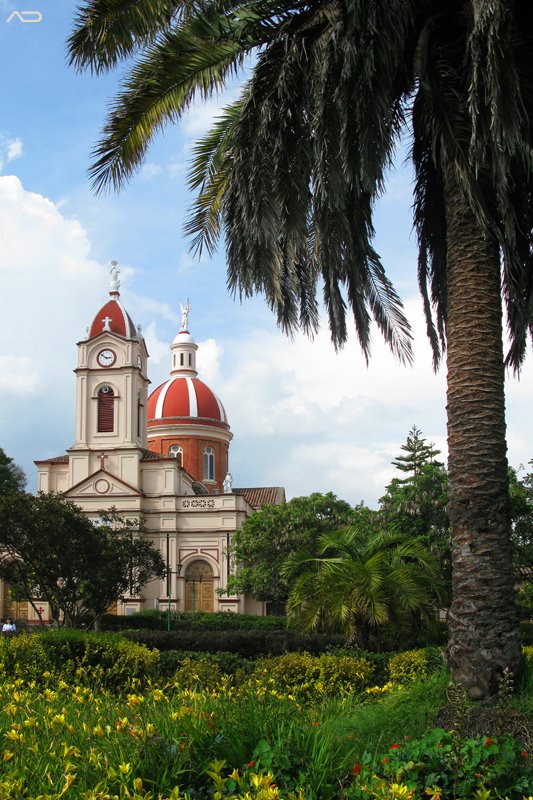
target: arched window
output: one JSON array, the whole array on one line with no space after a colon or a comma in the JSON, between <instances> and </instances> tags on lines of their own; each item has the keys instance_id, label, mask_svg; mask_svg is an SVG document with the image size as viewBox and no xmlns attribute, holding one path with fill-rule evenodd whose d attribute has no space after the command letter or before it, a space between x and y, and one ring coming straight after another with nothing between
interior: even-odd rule
<instances>
[{"instance_id":1,"label":"arched window","mask_svg":"<svg viewBox=\"0 0 533 800\"><path fill-rule=\"evenodd\" d=\"M203 455L203 480L215 480L215 455L214 451L212 447L205 447Z\"/></svg>"},{"instance_id":2,"label":"arched window","mask_svg":"<svg viewBox=\"0 0 533 800\"><path fill-rule=\"evenodd\" d=\"M97 429L98 432L113 432L114 428L114 393L112 387L108 385L103 385L98 392L98 406Z\"/></svg>"},{"instance_id":3,"label":"arched window","mask_svg":"<svg viewBox=\"0 0 533 800\"><path fill-rule=\"evenodd\" d=\"M182 465L183 461L183 450L181 446L177 445L173 445L169 448L168 455L176 458L180 466Z\"/></svg>"}]
</instances>

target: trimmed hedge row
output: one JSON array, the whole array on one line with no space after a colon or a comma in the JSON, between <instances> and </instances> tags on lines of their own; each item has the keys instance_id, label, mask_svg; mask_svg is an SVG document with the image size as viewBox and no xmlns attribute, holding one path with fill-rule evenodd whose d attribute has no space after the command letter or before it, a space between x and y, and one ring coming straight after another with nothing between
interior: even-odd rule
<instances>
[{"instance_id":1,"label":"trimmed hedge row","mask_svg":"<svg viewBox=\"0 0 533 800\"><path fill-rule=\"evenodd\" d=\"M199 612L193 614L189 612L171 613L171 630L264 630L283 630L294 628L294 624L285 617L273 616L259 616L247 614L228 613L220 612L215 613ZM122 631L128 629L137 629L166 631L168 622L167 613L162 610L157 610L140 612L129 616L104 615L100 621L101 629L105 631Z\"/></svg>"},{"instance_id":2,"label":"trimmed hedge row","mask_svg":"<svg viewBox=\"0 0 533 800\"><path fill-rule=\"evenodd\" d=\"M35 633L23 633L15 637L0 637L0 675L42 682L51 674L82 684L96 685L101 688L121 690L133 685L141 687L158 677L159 653L116 634L102 634L72 630L55 630Z\"/></svg>"},{"instance_id":3,"label":"trimmed hedge row","mask_svg":"<svg viewBox=\"0 0 533 800\"><path fill-rule=\"evenodd\" d=\"M287 652L306 651L312 654L324 653L328 648L341 646L343 641L342 637L316 634L306 634L291 630L281 631L242 630L228 631L213 630L173 631L164 631L128 630L122 634L130 640L162 651L172 650L211 653L223 652L234 653L246 658L256 658L263 655L280 655Z\"/></svg>"},{"instance_id":4,"label":"trimmed hedge row","mask_svg":"<svg viewBox=\"0 0 533 800\"><path fill-rule=\"evenodd\" d=\"M227 682L234 687L248 688L258 695L290 696L306 703L341 693L356 696L391 681L396 685L424 678L442 666L442 658L438 649L430 648L402 653L376 659L355 651L340 654L326 653L315 655L308 652L293 652L247 660L237 653L195 653L172 650L161 653L116 634L101 634L77 631L47 631L36 634L22 634L16 637L0 638L0 677L19 678L26 682L34 681L42 686L60 680L121 693L168 681L175 687L212 690Z\"/></svg>"}]
</instances>

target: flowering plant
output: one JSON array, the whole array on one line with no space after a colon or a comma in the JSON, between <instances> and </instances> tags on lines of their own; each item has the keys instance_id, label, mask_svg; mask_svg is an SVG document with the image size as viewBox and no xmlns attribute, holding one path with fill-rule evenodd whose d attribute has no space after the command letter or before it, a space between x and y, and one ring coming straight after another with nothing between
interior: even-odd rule
<instances>
[{"instance_id":1,"label":"flowering plant","mask_svg":"<svg viewBox=\"0 0 533 800\"><path fill-rule=\"evenodd\" d=\"M472 738L462 738L455 732L436 728L420 739L391 744L386 752L373 758L367 753L362 759L364 766L355 773L353 784L346 793L349 798L391 797L391 786L403 786L406 792L413 792L412 797L426 797L469 800L482 796L512 800L520 800L529 793L533 784L533 767L532 760L521 744L510 735L479 736Z\"/></svg>"}]
</instances>

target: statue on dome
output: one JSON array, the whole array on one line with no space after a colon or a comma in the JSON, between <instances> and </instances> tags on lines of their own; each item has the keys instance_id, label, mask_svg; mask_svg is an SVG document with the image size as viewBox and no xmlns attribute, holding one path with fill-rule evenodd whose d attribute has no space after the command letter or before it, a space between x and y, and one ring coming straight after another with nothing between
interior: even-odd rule
<instances>
[{"instance_id":1,"label":"statue on dome","mask_svg":"<svg viewBox=\"0 0 533 800\"><path fill-rule=\"evenodd\" d=\"M183 306L180 301L181 317L181 324L180 331L188 331L188 318L191 308L191 304L188 298L185 306Z\"/></svg>"},{"instance_id":2,"label":"statue on dome","mask_svg":"<svg viewBox=\"0 0 533 800\"><path fill-rule=\"evenodd\" d=\"M110 291L114 292L118 292L120 287L120 282L119 277L120 271L118 267L118 261L111 261L110 274Z\"/></svg>"},{"instance_id":3,"label":"statue on dome","mask_svg":"<svg viewBox=\"0 0 533 800\"><path fill-rule=\"evenodd\" d=\"M232 493L232 488L233 480L232 476L230 472L228 472L225 477L223 483L223 489L224 493Z\"/></svg>"}]
</instances>

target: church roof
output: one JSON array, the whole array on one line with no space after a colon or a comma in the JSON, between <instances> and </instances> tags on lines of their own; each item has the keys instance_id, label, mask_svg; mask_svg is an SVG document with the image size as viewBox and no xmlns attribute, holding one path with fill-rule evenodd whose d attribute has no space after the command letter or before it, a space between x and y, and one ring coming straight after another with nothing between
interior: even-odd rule
<instances>
[{"instance_id":1,"label":"church roof","mask_svg":"<svg viewBox=\"0 0 533 800\"><path fill-rule=\"evenodd\" d=\"M116 297L112 297L99 311L95 316L90 327L89 338L92 338L104 332L111 332L127 338L135 338L137 334L133 321L118 299L118 292Z\"/></svg>"},{"instance_id":2,"label":"church roof","mask_svg":"<svg viewBox=\"0 0 533 800\"><path fill-rule=\"evenodd\" d=\"M67 453L62 455L58 456L47 459L35 460L34 462L35 464L58 463L69 463L69 457Z\"/></svg>"},{"instance_id":3,"label":"church roof","mask_svg":"<svg viewBox=\"0 0 533 800\"><path fill-rule=\"evenodd\" d=\"M285 491L284 487L257 487L253 488L233 488L231 492L243 496L246 500L254 509L258 509L265 505L279 505L286 502Z\"/></svg>"},{"instance_id":4,"label":"church roof","mask_svg":"<svg viewBox=\"0 0 533 800\"><path fill-rule=\"evenodd\" d=\"M171 421L178 424L206 423L228 428L227 416L222 402L208 386L196 377L175 375L155 389L148 399L148 428Z\"/></svg>"},{"instance_id":5,"label":"church roof","mask_svg":"<svg viewBox=\"0 0 533 800\"><path fill-rule=\"evenodd\" d=\"M120 283L119 276L120 272L116 261L111 261L109 295L110 299L105 303L94 317L89 330L88 338L93 338L105 332L111 332L126 338L142 338L141 332L136 330L135 326L131 318L120 302Z\"/></svg>"}]
</instances>

